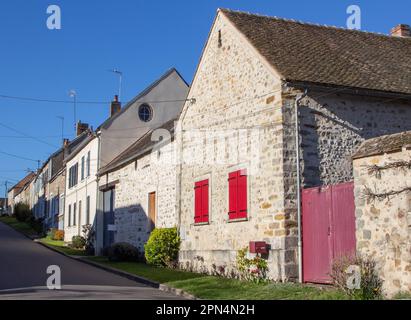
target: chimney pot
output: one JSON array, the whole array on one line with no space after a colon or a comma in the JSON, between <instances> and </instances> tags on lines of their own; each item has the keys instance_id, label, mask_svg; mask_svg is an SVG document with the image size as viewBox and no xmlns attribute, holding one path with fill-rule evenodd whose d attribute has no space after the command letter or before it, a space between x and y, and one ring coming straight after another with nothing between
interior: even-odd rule
<instances>
[{"instance_id":1,"label":"chimney pot","mask_svg":"<svg viewBox=\"0 0 411 320\"><path fill-rule=\"evenodd\" d=\"M110 115L111 117L115 115L116 114L121 111L121 102L118 101L118 95L116 95L115 94L114 99L111 103L110 110Z\"/></svg>"},{"instance_id":2,"label":"chimney pot","mask_svg":"<svg viewBox=\"0 0 411 320\"><path fill-rule=\"evenodd\" d=\"M391 36L400 37L411 37L411 29L409 25L405 24L400 24L391 29Z\"/></svg>"},{"instance_id":3,"label":"chimney pot","mask_svg":"<svg viewBox=\"0 0 411 320\"><path fill-rule=\"evenodd\" d=\"M69 142L69 139L65 138L63 141L63 147L66 148L69 144L70 140Z\"/></svg>"}]
</instances>

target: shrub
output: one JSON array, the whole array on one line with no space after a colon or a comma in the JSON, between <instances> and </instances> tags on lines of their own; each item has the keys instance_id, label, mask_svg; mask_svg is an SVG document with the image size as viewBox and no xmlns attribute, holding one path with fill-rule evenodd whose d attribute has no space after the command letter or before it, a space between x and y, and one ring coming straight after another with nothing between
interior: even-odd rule
<instances>
[{"instance_id":1,"label":"shrub","mask_svg":"<svg viewBox=\"0 0 411 320\"><path fill-rule=\"evenodd\" d=\"M80 236L73 236L71 246L76 249L82 249L84 248L86 243L86 239L84 237Z\"/></svg>"},{"instance_id":2,"label":"shrub","mask_svg":"<svg viewBox=\"0 0 411 320\"><path fill-rule=\"evenodd\" d=\"M109 247L108 252L108 258L110 261L114 261L118 262L123 261L136 261L139 259L140 255L138 249L134 246L128 243L124 242L118 242L120 243L116 243Z\"/></svg>"},{"instance_id":3,"label":"shrub","mask_svg":"<svg viewBox=\"0 0 411 320\"><path fill-rule=\"evenodd\" d=\"M174 266L177 260L181 240L178 234L177 228L165 228L161 229L154 229L151 234L147 242L144 247L145 249L145 256L147 263L158 266L168 266L170 267Z\"/></svg>"},{"instance_id":4,"label":"shrub","mask_svg":"<svg viewBox=\"0 0 411 320\"><path fill-rule=\"evenodd\" d=\"M334 285L351 297L356 299L369 300L381 299L383 297L382 290L383 281L379 276L376 267L376 262L369 257L365 257L359 255L355 256L345 256L335 260L332 265L331 275ZM354 284L352 281L353 277L353 273L356 267L359 271L358 278L355 280L359 282L356 286L348 284ZM351 266L352 270L349 270Z\"/></svg>"},{"instance_id":5,"label":"shrub","mask_svg":"<svg viewBox=\"0 0 411 320\"><path fill-rule=\"evenodd\" d=\"M82 229L83 235L86 241L85 242L85 250L88 256L89 255L94 255L95 253L94 243L95 239L95 232L92 226L93 225L87 224L89 225L84 225Z\"/></svg>"},{"instance_id":6,"label":"shrub","mask_svg":"<svg viewBox=\"0 0 411 320\"><path fill-rule=\"evenodd\" d=\"M28 205L23 203L19 203L14 206L14 211L16 219L21 222L28 222L32 216L32 213Z\"/></svg>"},{"instance_id":7,"label":"shrub","mask_svg":"<svg viewBox=\"0 0 411 320\"><path fill-rule=\"evenodd\" d=\"M44 219L42 218L37 219L33 216L31 216L28 222L34 231L40 236L44 234L44 225L43 223Z\"/></svg>"},{"instance_id":8,"label":"shrub","mask_svg":"<svg viewBox=\"0 0 411 320\"><path fill-rule=\"evenodd\" d=\"M56 228L52 228L48 231L47 235L49 238L54 240L55 233L57 230Z\"/></svg>"},{"instance_id":9,"label":"shrub","mask_svg":"<svg viewBox=\"0 0 411 320\"><path fill-rule=\"evenodd\" d=\"M58 241L63 241L64 239L64 231L62 230L57 230L54 233L54 237L53 235L52 239Z\"/></svg>"},{"instance_id":10,"label":"shrub","mask_svg":"<svg viewBox=\"0 0 411 320\"><path fill-rule=\"evenodd\" d=\"M267 261L262 258L258 255L251 259L247 257L248 248L246 247L237 252L237 256L236 260L237 268L239 272L240 279L257 283L265 282L267 280L267 276L268 266Z\"/></svg>"}]
</instances>

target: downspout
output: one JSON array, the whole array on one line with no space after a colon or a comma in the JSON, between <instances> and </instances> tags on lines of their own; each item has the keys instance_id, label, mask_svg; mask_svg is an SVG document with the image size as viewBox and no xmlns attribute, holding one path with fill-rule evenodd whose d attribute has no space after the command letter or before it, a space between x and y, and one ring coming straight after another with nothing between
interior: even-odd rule
<instances>
[{"instance_id":1,"label":"downspout","mask_svg":"<svg viewBox=\"0 0 411 320\"><path fill-rule=\"evenodd\" d=\"M299 104L303 98L307 95L307 88L302 94L298 94L296 98L294 107L295 117L295 132L296 160L297 190L297 212L298 234L298 272L299 282L301 283L303 282L302 255L302 233L301 210L301 185L300 162L300 144L299 131L298 110Z\"/></svg>"}]
</instances>

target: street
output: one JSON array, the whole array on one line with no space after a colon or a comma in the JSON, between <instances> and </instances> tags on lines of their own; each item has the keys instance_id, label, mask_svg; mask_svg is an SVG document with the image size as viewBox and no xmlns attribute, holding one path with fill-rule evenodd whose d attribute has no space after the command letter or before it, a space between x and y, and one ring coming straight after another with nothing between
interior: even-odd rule
<instances>
[{"instance_id":1,"label":"street","mask_svg":"<svg viewBox=\"0 0 411 320\"><path fill-rule=\"evenodd\" d=\"M148 299L152 300L169 299L175 299L179 297L135 282L64 256L48 249L34 242L17 232L7 225L0 223L0 299L128 299ZM50 275L46 271L49 265L58 265L61 270L61 290L49 290L46 285L47 279Z\"/></svg>"}]
</instances>

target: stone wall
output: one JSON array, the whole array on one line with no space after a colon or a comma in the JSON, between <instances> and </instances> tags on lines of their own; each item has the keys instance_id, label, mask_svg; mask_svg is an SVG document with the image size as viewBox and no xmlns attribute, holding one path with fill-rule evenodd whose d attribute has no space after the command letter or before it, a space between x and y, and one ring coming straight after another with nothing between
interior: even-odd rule
<instances>
[{"instance_id":1,"label":"stone wall","mask_svg":"<svg viewBox=\"0 0 411 320\"><path fill-rule=\"evenodd\" d=\"M379 136L411 130L411 113L410 102L404 102L393 97L385 98L380 98L363 95L355 95L345 94L341 88L337 93L329 94L331 92L308 90L308 97L303 100L300 110L300 132L301 136L303 185L307 187L335 184L353 180L351 157L358 147L364 140Z\"/></svg>"},{"instance_id":2,"label":"stone wall","mask_svg":"<svg viewBox=\"0 0 411 320\"><path fill-rule=\"evenodd\" d=\"M281 82L274 70L258 57L255 51L225 18L221 13L217 17L206 46L188 97L195 99L195 103L187 103L182 114L179 135L184 163L178 176L181 180L180 219L180 233L182 240L180 263L182 267L204 272L211 272L216 268L224 268L228 274L234 271L237 251L249 245L249 241L266 241L271 247L268 257L269 269L269 277L276 280L293 279L297 277L295 242L288 237L289 215L284 211L283 162L283 125L281 91ZM228 173L239 169L247 169L248 181L248 220L232 222L228 220ZM194 183L205 178L209 178L209 194L210 202L209 223L205 225L194 225Z\"/></svg>"},{"instance_id":3,"label":"stone wall","mask_svg":"<svg viewBox=\"0 0 411 320\"><path fill-rule=\"evenodd\" d=\"M379 272L384 281L384 292L390 296L401 291L411 291L411 192L403 192L399 194L374 200L366 196L364 193L367 187L374 193L384 193L392 191L398 191L407 186L410 187L411 175L411 170L406 168L400 169L390 169L382 170L380 177L374 174L369 174L368 166L384 166L391 163L403 160L410 161L411 157L411 149L400 152L370 157L354 160L355 201L356 207L356 225L357 249L359 253L370 256L376 260Z\"/></svg>"},{"instance_id":4,"label":"stone wall","mask_svg":"<svg viewBox=\"0 0 411 320\"><path fill-rule=\"evenodd\" d=\"M101 178L100 184L116 182L115 189L115 242L126 242L138 247L142 253L151 231L151 225L148 216L148 205L149 193L156 192L156 228L165 228L177 226L176 202L176 167L172 156L174 151L175 143L173 142L162 147L157 151L150 153L115 171L109 173L105 176Z\"/></svg>"}]
</instances>

